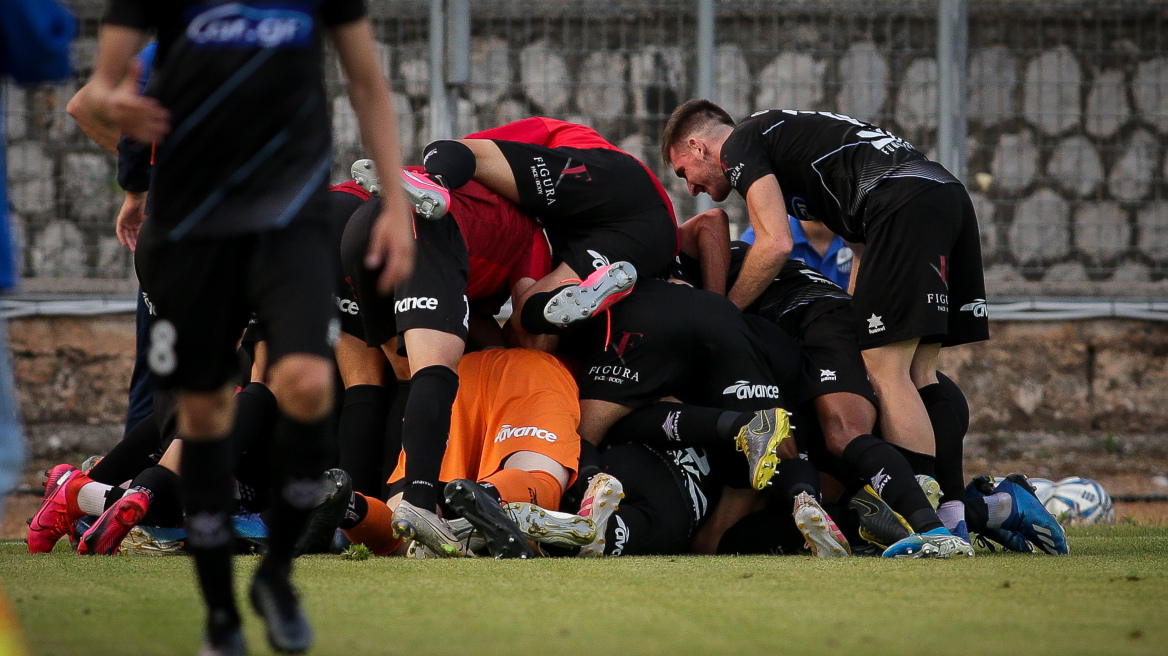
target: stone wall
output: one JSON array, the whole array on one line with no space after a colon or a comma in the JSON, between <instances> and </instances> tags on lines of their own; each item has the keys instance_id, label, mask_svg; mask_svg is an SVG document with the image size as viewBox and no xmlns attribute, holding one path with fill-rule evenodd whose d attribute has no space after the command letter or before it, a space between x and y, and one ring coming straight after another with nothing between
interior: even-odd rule
<instances>
[{"instance_id":1,"label":"stone wall","mask_svg":"<svg viewBox=\"0 0 1168 656\"><path fill-rule=\"evenodd\" d=\"M943 351L942 368L963 386L972 408L972 431L997 430L1148 433L1168 433L1168 323L1114 320L991 323L991 342ZM116 424L123 421L134 349L134 324L132 314L90 317L31 317L11 320L10 328L20 400L27 423L46 426L51 434L69 434L58 426Z\"/></svg>"},{"instance_id":2,"label":"stone wall","mask_svg":"<svg viewBox=\"0 0 1168 656\"><path fill-rule=\"evenodd\" d=\"M970 13L968 177L980 218L989 281L999 294L1150 295L1164 291L1149 284L1168 279L1168 44L1168 0L1092 0L1049 2L972 1ZM597 0L593 2L488 0L473 2L469 83L449 89L458 131L464 133L537 113L587 123L658 170L682 216L695 208L683 185L660 163L656 142L665 118L677 103L691 96L697 68L693 0ZM780 106L841 112L889 127L927 153L935 153L937 80L935 0L744 0L717 3L714 99L740 118L757 109ZM126 282L132 275L129 259L112 234L118 200L112 159L90 144L63 111L66 100L92 71L100 0L72 0L83 20L74 82L59 88L9 91L5 104L13 204L32 288L51 289L56 279ZM407 158L415 158L430 134L427 6L416 2L372 0L381 59L393 87ZM336 178L344 176L351 161L362 156L358 131L334 62L327 67L337 153ZM735 195L726 206L740 226L746 217L741 201Z\"/></svg>"}]
</instances>

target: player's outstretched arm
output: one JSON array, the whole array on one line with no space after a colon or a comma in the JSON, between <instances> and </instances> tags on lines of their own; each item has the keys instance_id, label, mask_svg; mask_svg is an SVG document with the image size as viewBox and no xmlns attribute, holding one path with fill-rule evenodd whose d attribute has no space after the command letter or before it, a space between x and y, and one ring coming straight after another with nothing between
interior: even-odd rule
<instances>
[{"instance_id":1,"label":"player's outstretched arm","mask_svg":"<svg viewBox=\"0 0 1168 656\"><path fill-rule=\"evenodd\" d=\"M684 222L680 227L681 249L683 253L698 260L701 265L703 289L726 296L726 285L730 263L730 243L729 218L725 211L718 207L701 213Z\"/></svg>"},{"instance_id":2,"label":"player's outstretched arm","mask_svg":"<svg viewBox=\"0 0 1168 656\"><path fill-rule=\"evenodd\" d=\"M389 90L379 66L371 24L367 18L331 28L330 34L349 83L348 90L351 103L359 123L363 141L378 171L396 173L401 165L398 125ZM369 268L383 267L377 288L384 294L390 293L395 284L405 279L413 269L414 243L410 227L411 214L399 185L390 183L383 191L382 212L372 230L366 264Z\"/></svg>"},{"instance_id":3,"label":"player's outstretched arm","mask_svg":"<svg viewBox=\"0 0 1168 656\"><path fill-rule=\"evenodd\" d=\"M793 238L786 216L786 208L782 192L776 177L771 173L755 181L747 190L746 199L750 221L757 237L744 262L738 278L728 297L740 308L746 308L767 288L787 259L793 247Z\"/></svg>"},{"instance_id":4,"label":"player's outstretched arm","mask_svg":"<svg viewBox=\"0 0 1168 656\"><path fill-rule=\"evenodd\" d=\"M118 134L124 134L141 143L160 142L170 130L170 113L156 99L141 95L139 89L140 65L136 56L145 42L146 34L138 29L117 25L104 25L100 30L96 68L77 111L88 114L99 125Z\"/></svg>"}]
</instances>

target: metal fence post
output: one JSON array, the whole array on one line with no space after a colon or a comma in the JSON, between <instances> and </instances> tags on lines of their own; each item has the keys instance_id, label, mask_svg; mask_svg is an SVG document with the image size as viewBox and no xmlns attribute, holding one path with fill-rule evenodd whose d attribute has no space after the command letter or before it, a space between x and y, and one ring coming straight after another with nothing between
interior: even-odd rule
<instances>
[{"instance_id":1,"label":"metal fence post","mask_svg":"<svg viewBox=\"0 0 1168 656\"><path fill-rule=\"evenodd\" d=\"M427 126L428 140L432 141L451 137L447 105L445 76L445 13L444 0L430 0L429 25L429 43L430 47L429 60L430 81L429 90L429 125Z\"/></svg>"},{"instance_id":2,"label":"metal fence post","mask_svg":"<svg viewBox=\"0 0 1168 656\"><path fill-rule=\"evenodd\" d=\"M696 6L697 46L697 65L696 98L712 99L714 95L715 33L715 0L697 0ZM696 199L697 210L701 212L711 209L716 205L708 195L703 194Z\"/></svg>"},{"instance_id":3,"label":"metal fence post","mask_svg":"<svg viewBox=\"0 0 1168 656\"><path fill-rule=\"evenodd\" d=\"M471 17L471 7L470 0L448 0L448 64L446 82L448 92L449 106L448 112L452 136L461 136L466 130L466 126L460 125L457 94L470 83Z\"/></svg>"},{"instance_id":4,"label":"metal fence post","mask_svg":"<svg viewBox=\"0 0 1168 656\"><path fill-rule=\"evenodd\" d=\"M967 87L968 49L968 0L940 0L937 25L938 115L938 153L940 163L961 180L965 179L968 92Z\"/></svg>"}]
</instances>

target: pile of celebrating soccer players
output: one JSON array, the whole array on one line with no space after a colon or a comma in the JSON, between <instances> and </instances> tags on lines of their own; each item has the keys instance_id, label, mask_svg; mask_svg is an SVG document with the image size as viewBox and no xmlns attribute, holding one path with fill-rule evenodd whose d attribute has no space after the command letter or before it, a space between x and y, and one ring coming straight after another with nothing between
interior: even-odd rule
<instances>
[{"instance_id":1,"label":"pile of celebrating soccer players","mask_svg":"<svg viewBox=\"0 0 1168 656\"><path fill-rule=\"evenodd\" d=\"M936 369L939 349L989 338L977 219L962 183L893 133L849 117L825 112L769 110L737 123L713 102L692 100L675 109L662 136L662 157L694 194L744 196L752 225L744 241L732 241L728 216L716 209L679 223L665 190L650 168L585 126L539 116L425 147L420 166L399 167L393 120L361 1L322 3L310 12L257 9L159 9L141 0L115 0L104 26L96 76L69 107L89 134L119 141L119 179L129 192L117 233L134 252L144 300L140 371L150 370L156 387L142 414L111 453L78 469L65 463L49 470L44 503L30 522L28 548L43 553L68 536L80 554L189 552L209 608L205 654L244 653L231 582L231 554L242 549L266 553L250 592L276 650L304 651L312 636L289 580L294 556L361 545L378 556L512 558L696 553L911 557L974 556L971 532L988 548L1066 554L1066 537L1021 475L966 484L961 455L970 412L959 386ZM353 164L352 180L327 188L331 159L320 79L320 26L335 42L372 159ZM145 96L131 59L147 29L158 28L159 42ZM287 21L260 44L252 21Z\"/></svg>"}]
</instances>

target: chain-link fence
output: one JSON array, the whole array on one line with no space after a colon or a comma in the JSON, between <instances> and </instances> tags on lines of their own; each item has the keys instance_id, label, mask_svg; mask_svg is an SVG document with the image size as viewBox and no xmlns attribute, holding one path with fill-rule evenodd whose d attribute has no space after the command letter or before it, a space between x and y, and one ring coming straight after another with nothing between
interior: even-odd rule
<instances>
[{"instance_id":1,"label":"chain-link fence","mask_svg":"<svg viewBox=\"0 0 1168 656\"><path fill-rule=\"evenodd\" d=\"M1163 0L1012 2L971 0L968 15L967 167L963 174L979 210L988 279L997 295L1162 296L1168 282L1168 4ZM429 3L373 0L371 9L399 115L407 159L414 160L431 135L454 136L538 113L586 123L657 170L683 217L698 207L658 157L658 137L669 112L697 92L699 3L694 1L610 0L600 1L446 0L442 10L444 46L435 60L431 47L431 8ZM937 9L936 0L759 0L715 3L712 97L737 117L772 107L830 110L869 120L898 132L923 152L936 157L938 117L956 108L938 108ZM12 202L23 245L27 289L111 289L133 283L129 259L112 234L118 202L112 159L88 141L64 113L65 102L91 72L101 1L74 0L83 21L75 83L25 91L7 88L5 106ZM327 64L333 105L338 179L361 153L358 130L334 63ZM740 229L747 219L740 199L725 204ZM470 12L468 22L458 21L459 7ZM433 121L430 107L438 101L441 109Z\"/></svg>"}]
</instances>

